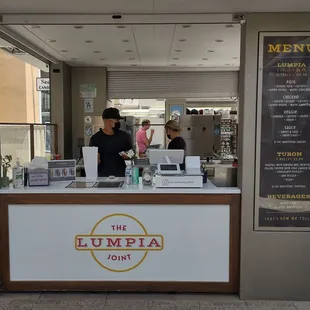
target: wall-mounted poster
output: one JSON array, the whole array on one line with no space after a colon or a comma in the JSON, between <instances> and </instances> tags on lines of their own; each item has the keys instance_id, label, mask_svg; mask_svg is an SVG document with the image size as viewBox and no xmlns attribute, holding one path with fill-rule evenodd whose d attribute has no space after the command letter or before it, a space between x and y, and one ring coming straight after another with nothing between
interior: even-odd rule
<instances>
[{"instance_id":1,"label":"wall-mounted poster","mask_svg":"<svg viewBox=\"0 0 310 310\"><path fill-rule=\"evenodd\" d=\"M97 94L97 90L96 85L92 84L80 84L80 98L96 98Z\"/></svg>"},{"instance_id":2,"label":"wall-mounted poster","mask_svg":"<svg viewBox=\"0 0 310 310\"><path fill-rule=\"evenodd\" d=\"M310 33L261 33L260 42L258 96L256 178L255 219L255 230L300 231L310 231L310 79Z\"/></svg>"},{"instance_id":3,"label":"wall-mounted poster","mask_svg":"<svg viewBox=\"0 0 310 310\"><path fill-rule=\"evenodd\" d=\"M170 118L171 120L175 120L179 122L180 118L180 116L184 114L183 110L183 106L181 105L171 105L170 108Z\"/></svg>"},{"instance_id":4,"label":"wall-mounted poster","mask_svg":"<svg viewBox=\"0 0 310 310\"><path fill-rule=\"evenodd\" d=\"M87 113L93 113L94 100L91 98L92 99L88 98L86 99L84 99L84 112Z\"/></svg>"}]
</instances>

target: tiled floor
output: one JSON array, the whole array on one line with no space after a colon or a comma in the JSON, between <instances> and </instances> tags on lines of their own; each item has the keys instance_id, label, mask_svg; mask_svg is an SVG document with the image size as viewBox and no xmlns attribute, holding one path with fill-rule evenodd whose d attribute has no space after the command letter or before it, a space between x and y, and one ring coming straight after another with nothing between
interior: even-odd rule
<instances>
[{"instance_id":1,"label":"tiled floor","mask_svg":"<svg viewBox=\"0 0 310 310\"><path fill-rule=\"evenodd\" d=\"M97 310L157 310L193 310L197 309L206 310L240 310L244 309L257 310L294 310L298 309L303 310L310 310L310 302L292 302L270 301L248 301L240 300L237 296L231 295L190 294L141 294L103 293L0 293L0 310Z\"/></svg>"}]
</instances>

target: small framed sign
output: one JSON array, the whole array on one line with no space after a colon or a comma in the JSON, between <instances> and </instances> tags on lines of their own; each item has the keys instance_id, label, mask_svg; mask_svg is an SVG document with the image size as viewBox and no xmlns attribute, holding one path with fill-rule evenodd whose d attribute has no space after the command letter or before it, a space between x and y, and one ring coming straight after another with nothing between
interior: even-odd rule
<instances>
[{"instance_id":1,"label":"small framed sign","mask_svg":"<svg viewBox=\"0 0 310 310\"><path fill-rule=\"evenodd\" d=\"M38 169L34 169L33 171L29 170L28 173L28 185L29 187L36 186L49 186L49 175L48 170Z\"/></svg>"}]
</instances>

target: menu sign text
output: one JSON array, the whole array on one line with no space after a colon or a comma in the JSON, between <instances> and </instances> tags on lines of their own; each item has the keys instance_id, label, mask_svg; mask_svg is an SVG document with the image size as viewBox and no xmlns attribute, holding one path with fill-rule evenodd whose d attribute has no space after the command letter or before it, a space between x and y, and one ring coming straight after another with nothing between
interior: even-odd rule
<instances>
[{"instance_id":1,"label":"menu sign text","mask_svg":"<svg viewBox=\"0 0 310 310\"><path fill-rule=\"evenodd\" d=\"M260 151L258 155L259 167L259 179L258 196L256 204L258 219L258 228L283 228L295 230L299 228L310 228L310 79L310 36L285 36L281 34L274 36L264 36L261 49L262 57L260 70L261 78L260 92L261 96L260 108L261 117L258 121L261 127L260 132L260 138L257 142L260 146Z\"/></svg>"}]
</instances>

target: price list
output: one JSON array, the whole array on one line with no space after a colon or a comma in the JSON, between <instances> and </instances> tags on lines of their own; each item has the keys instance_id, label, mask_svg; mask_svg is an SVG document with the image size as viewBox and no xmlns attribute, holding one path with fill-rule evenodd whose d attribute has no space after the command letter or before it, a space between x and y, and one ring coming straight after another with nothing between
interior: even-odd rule
<instances>
[{"instance_id":1,"label":"price list","mask_svg":"<svg viewBox=\"0 0 310 310\"><path fill-rule=\"evenodd\" d=\"M310 83L309 79L310 73L310 37L304 37L278 36L276 37L263 37L263 59L261 71L262 80L261 87L261 114L260 151L259 192L259 216L258 227L310 227L310 176Z\"/></svg>"}]
</instances>

